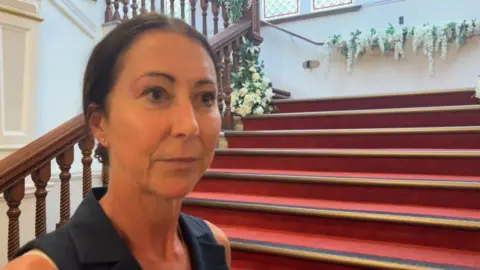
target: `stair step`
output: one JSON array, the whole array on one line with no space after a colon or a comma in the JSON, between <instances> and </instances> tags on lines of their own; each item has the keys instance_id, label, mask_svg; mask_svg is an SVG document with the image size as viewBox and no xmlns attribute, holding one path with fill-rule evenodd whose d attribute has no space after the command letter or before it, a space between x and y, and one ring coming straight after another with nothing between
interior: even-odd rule
<instances>
[{"instance_id":1,"label":"stair step","mask_svg":"<svg viewBox=\"0 0 480 270\"><path fill-rule=\"evenodd\" d=\"M216 149L216 155L210 167L224 169L230 168L235 169L262 169L308 171L324 171L363 172L419 174L461 175L468 176L480 176L480 151L472 150L424 150L402 149L315 149L264 149L247 148L243 149Z\"/></svg>"},{"instance_id":2,"label":"stair step","mask_svg":"<svg viewBox=\"0 0 480 270\"><path fill-rule=\"evenodd\" d=\"M471 230L478 232L478 237L480 237L480 219L478 216L478 211L463 211L471 217L466 218L458 217L436 216L426 212L426 208L415 207L411 207L412 211L408 213L395 212L385 208L387 205L369 206L358 204L350 204L354 209L345 209L345 203L342 208L335 208L340 204L332 202L333 205L328 205L328 202L309 203L315 206L309 206L301 205L301 200L295 201L282 198L262 198L259 196L235 196L230 194L226 194L221 198L211 198L210 194L200 193L194 193L185 199L185 206L189 209L192 207L199 207L255 212L261 212L273 214L295 215L308 217L329 218L335 218L367 221L429 226ZM433 212L441 213L440 209L432 209ZM480 245L476 247L480 252Z\"/></svg>"},{"instance_id":3,"label":"stair step","mask_svg":"<svg viewBox=\"0 0 480 270\"><path fill-rule=\"evenodd\" d=\"M480 266L480 220L470 220L414 215L324 209L286 206L282 205L197 199L186 198L184 202L184 212L201 217L214 223L224 230L229 237L271 242L279 244L298 245L308 247L379 256L425 261L432 263L449 264L470 267Z\"/></svg>"},{"instance_id":4,"label":"stair step","mask_svg":"<svg viewBox=\"0 0 480 270\"><path fill-rule=\"evenodd\" d=\"M331 270L358 270L359 266L344 264L348 257L344 260L328 261L333 256L325 255L319 252L308 252L304 247L286 247L282 244L280 248L275 244L265 242L244 240L244 239L231 239L232 263L232 270L287 270L304 269L308 270L312 269Z\"/></svg>"},{"instance_id":5,"label":"stair step","mask_svg":"<svg viewBox=\"0 0 480 270\"><path fill-rule=\"evenodd\" d=\"M480 105L465 105L463 106L451 106L408 108L384 109L359 110L337 111L306 112L298 113L279 113L259 115L251 115L242 119L243 127L244 130L287 130L310 129L345 129L368 128L388 128L411 127L433 127L456 126L480 126Z\"/></svg>"},{"instance_id":6,"label":"stair step","mask_svg":"<svg viewBox=\"0 0 480 270\"><path fill-rule=\"evenodd\" d=\"M306 171L284 170L252 169L242 169L224 168L220 169L210 168L204 173L209 176L214 175L223 175L228 173L241 174L249 177L253 177L256 175L273 175L274 179L285 180L291 180L290 176L299 177L306 177L301 179L307 181L312 177L320 177L326 180L344 183L361 183L364 179L368 179L377 183L386 183L387 180L389 184L404 186L404 181L415 180L415 186L424 186L422 181L433 181L428 183L428 188L434 182L442 183L441 185L447 184L452 181L471 182L478 182L480 178L473 176L450 176L430 174L407 174L397 173L393 174L389 173L379 173L357 172L352 173L337 171L326 172L318 171ZM474 183L472 187L476 187L478 183ZM411 181L406 183L412 183Z\"/></svg>"},{"instance_id":7,"label":"stair step","mask_svg":"<svg viewBox=\"0 0 480 270\"><path fill-rule=\"evenodd\" d=\"M429 263L422 260L410 260L384 256L369 255L321 248L311 248L300 245L282 244L265 241L252 240L240 238L230 238L232 251L233 269L266 270L289 269L311 269L334 270L365 269L397 269L418 270L461 269L452 265L433 263ZM229 232L241 234L240 229L231 229ZM462 267L462 269L475 269L470 267ZM407 247L398 247L399 250L403 250ZM472 265L477 264L474 261ZM418 247L415 251L419 251Z\"/></svg>"},{"instance_id":8,"label":"stair step","mask_svg":"<svg viewBox=\"0 0 480 270\"><path fill-rule=\"evenodd\" d=\"M272 88L274 94L280 95L283 96L290 98L291 96L291 92L277 88Z\"/></svg>"},{"instance_id":9,"label":"stair step","mask_svg":"<svg viewBox=\"0 0 480 270\"><path fill-rule=\"evenodd\" d=\"M467 88L463 89L455 89L435 91L410 92L386 94L369 95L359 96L351 96L324 98L292 99L288 100L277 100L272 103L278 108L279 112L302 112L321 111L344 110L379 109L384 108L400 108L419 107L440 106L463 105L476 104L474 97L475 92L473 88Z\"/></svg>"},{"instance_id":10,"label":"stair step","mask_svg":"<svg viewBox=\"0 0 480 270\"><path fill-rule=\"evenodd\" d=\"M322 199L308 199L297 197L296 198L275 196L265 196L230 193L195 191L188 196L187 198L207 200L214 200L218 199L241 203L249 203L276 204L286 206L311 208L333 210L358 211L387 214L407 214L417 215L425 217L442 218L452 218L478 220L480 223L480 209L465 209L438 207L433 207L409 205L400 205L384 203L351 202Z\"/></svg>"},{"instance_id":11,"label":"stair step","mask_svg":"<svg viewBox=\"0 0 480 270\"><path fill-rule=\"evenodd\" d=\"M319 200L334 201L345 203L385 204L394 207L402 208L412 206L450 209L454 212L459 213L465 209L479 211L480 207L480 177L441 176L381 174L359 174L311 172L250 170L208 170L195 188L195 193L208 193L221 199L224 193L228 194L276 197L295 200L315 201Z\"/></svg>"},{"instance_id":12,"label":"stair step","mask_svg":"<svg viewBox=\"0 0 480 270\"><path fill-rule=\"evenodd\" d=\"M275 93L272 97L272 100L277 100L290 99L290 97L276 94Z\"/></svg>"},{"instance_id":13,"label":"stair step","mask_svg":"<svg viewBox=\"0 0 480 270\"><path fill-rule=\"evenodd\" d=\"M468 127L465 126L461 127L399 128L359 129L294 130L271 130L249 131L225 131L224 134L228 141L228 148L369 148L373 149L382 148L423 148L480 149L480 126L476 126Z\"/></svg>"}]
</instances>

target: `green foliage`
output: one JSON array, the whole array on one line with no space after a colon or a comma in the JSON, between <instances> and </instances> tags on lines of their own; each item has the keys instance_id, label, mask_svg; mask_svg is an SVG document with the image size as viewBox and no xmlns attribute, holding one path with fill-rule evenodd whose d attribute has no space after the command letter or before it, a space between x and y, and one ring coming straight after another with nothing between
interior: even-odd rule
<instances>
[{"instance_id":1,"label":"green foliage","mask_svg":"<svg viewBox=\"0 0 480 270\"><path fill-rule=\"evenodd\" d=\"M227 9L230 23L234 23L239 21L242 18L243 14L243 8L244 4L249 4L247 5L251 6L251 0L216 0L217 3L221 5L225 5Z\"/></svg>"}]
</instances>

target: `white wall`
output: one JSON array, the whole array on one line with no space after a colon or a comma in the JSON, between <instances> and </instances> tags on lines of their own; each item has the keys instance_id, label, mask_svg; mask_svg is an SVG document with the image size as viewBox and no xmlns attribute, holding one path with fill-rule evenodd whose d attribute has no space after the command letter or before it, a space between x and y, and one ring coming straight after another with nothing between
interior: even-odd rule
<instances>
[{"instance_id":1,"label":"white wall","mask_svg":"<svg viewBox=\"0 0 480 270\"><path fill-rule=\"evenodd\" d=\"M452 45L447 62L436 57L436 76L432 77L428 75L428 59L422 54L414 55L409 44L406 51L408 59L397 62L391 56L365 56L354 64L353 74L348 75L346 71L346 59L337 53L333 54L328 75L325 64L326 48L309 44L270 27L265 26L260 29L263 40L261 57L265 62L267 75L270 77L275 87L291 91L295 97L321 97L368 94L468 87L473 86L480 71L480 37L475 38L459 50ZM366 4L359 11L278 24L280 26L315 41L324 41L333 34L341 34L345 36L357 29L366 30L373 28L384 30L390 23L397 25L399 16L404 16L406 26L414 26L426 23L441 23L451 20L457 21L465 19L469 20L479 16L480 0L399 0L393 1L357 0L355 4ZM321 67L312 71L304 70L301 64L306 60L321 60Z\"/></svg>"},{"instance_id":2,"label":"white wall","mask_svg":"<svg viewBox=\"0 0 480 270\"><path fill-rule=\"evenodd\" d=\"M38 80L37 103L37 135L41 136L56 127L78 114L82 112L82 82L84 69L92 48L102 36L102 25L104 21L105 1L101 0L46 0L41 2L40 13L44 20L40 29ZM81 155L76 146L75 159L72 169L73 173L81 171ZM59 171L53 161L54 175ZM99 170L98 163L94 163L95 170Z\"/></svg>"}]
</instances>

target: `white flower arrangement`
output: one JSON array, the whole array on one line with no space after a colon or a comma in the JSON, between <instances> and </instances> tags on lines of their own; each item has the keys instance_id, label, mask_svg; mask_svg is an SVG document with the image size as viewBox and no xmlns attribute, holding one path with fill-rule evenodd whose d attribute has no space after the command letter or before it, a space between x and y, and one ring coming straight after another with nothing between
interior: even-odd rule
<instances>
[{"instance_id":1,"label":"white flower arrangement","mask_svg":"<svg viewBox=\"0 0 480 270\"><path fill-rule=\"evenodd\" d=\"M270 81L263 71L264 66L263 62L259 62L259 58L260 48L244 38L243 37L243 42L239 50L239 69L237 73L231 73L231 85L232 91L230 95L230 106L232 113L235 113L243 117L250 114L256 114L256 115L273 112L275 108L270 104L273 96L273 90L271 87Z\"/></svg>"},{"instance_id":2,"label":"white flower arrangement","mask_svg":"<svg viewBox=\"0 0 480 270\"><path fill-rule=\"evenodd\" d=\"M412 40L413 51L417 52L420 47L429 62L429 71L430 75L434 75L435 53L439 52L443 60L447 59L448 51L448 44L454 42L459 47L464 45L469 38L480 35L480 24L474 19L470 21L451 22L441 25L436 25L426 24L420 27L405 28L397 29L391 23L385 31L381 32L371 28L370 32L364 33L359 30L351 33L347 39L343 39L341 35L333 35L327 39L326 44L329 47L330 51L326 58L327 62L331 59L330 55L335 49L347 58L347 72L351 73L354 60L365 54L379 54L386 55L392 51L395 60L403 59L405 56L405 45L408 39Z\"/></svg>"}]
</instances>

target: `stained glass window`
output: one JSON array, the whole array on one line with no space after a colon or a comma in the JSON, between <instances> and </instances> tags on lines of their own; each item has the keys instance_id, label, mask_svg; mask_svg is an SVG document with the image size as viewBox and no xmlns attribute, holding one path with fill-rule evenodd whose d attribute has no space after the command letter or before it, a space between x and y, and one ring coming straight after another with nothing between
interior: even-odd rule
<instances>
[{"instance_id":1,"label":"stained glass window","mask_svg":"<svg viewBox=\"0 0 480 270\"><path fill-rule=\"evenodd\" d=\"M284 16L291 15L299 13L299 0L264 0L263 4L264 10L264 18L266 19Z\"/></svg>"},{"instance_id":2,"label":"stained glass window","mask_svg":"<svg viewBox=\"0 0 480 270\"><path fill-rule=\"evenodd\" d=\"M318 10L332 8L353 4L353 0L313 0L313 8L314 10Z\"/></svg>"}]
</instances>

